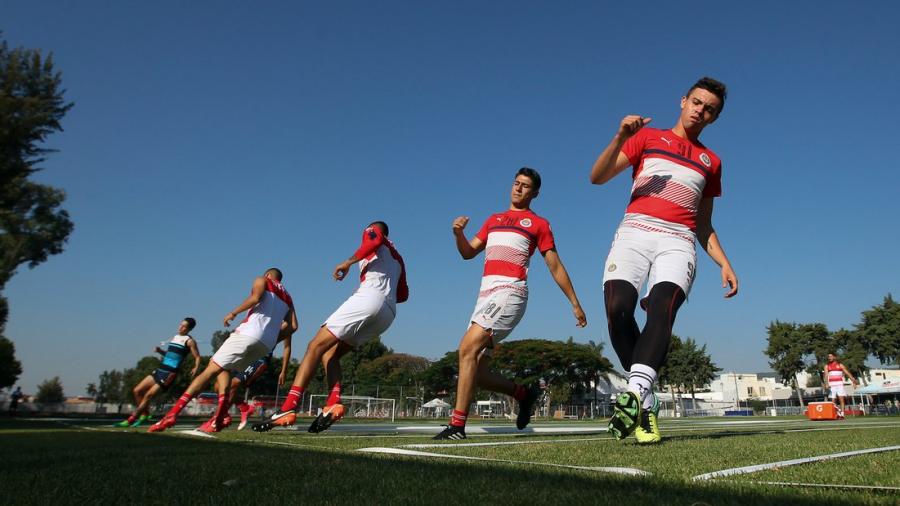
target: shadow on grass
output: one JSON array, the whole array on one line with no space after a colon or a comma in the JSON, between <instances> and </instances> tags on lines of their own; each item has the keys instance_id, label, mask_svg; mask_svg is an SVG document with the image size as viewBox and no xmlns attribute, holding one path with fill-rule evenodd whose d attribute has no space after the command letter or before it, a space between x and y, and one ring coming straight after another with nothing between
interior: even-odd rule
<instances>
[{"instance_id":1,"label":"shadow on grass","mask_svg":"<svg viewBox=\"0 0 900 506\"><path fill-rule=\"evenodd\" d=\"M26 432L18 422L13 427L0 423L0 461L6 497L3 504L282 504L442 504L464 502L511 504L743 504L791 504L804 505L845 504L854 496L816 490L762 489L739 483L694 484L678 480L622 477L591 472L479 462L459 462L362 454L346 451L286 448L138 432L118 433L60 429L59 425L30 424Z\"/></svg>"}]
</instances>

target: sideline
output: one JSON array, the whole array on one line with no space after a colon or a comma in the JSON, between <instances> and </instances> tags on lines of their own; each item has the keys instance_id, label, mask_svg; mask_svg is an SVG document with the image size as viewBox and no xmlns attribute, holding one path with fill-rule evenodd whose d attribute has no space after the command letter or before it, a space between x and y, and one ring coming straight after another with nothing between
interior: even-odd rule
<instances>
[{"instance_id":1,"label":"sideline","mask_svg":"<svg viewBox=\"0 0 900 506\"><path fill-rule=\"evenodd\" d=\"M531 465L583 470L616 474L635 476L649 476L652 474L635 468L619 467L591 467L523 461L519 461L466 456L434 453L409 450L398 448L371 447L356 450L362 452L425 457L469 460L489 462L496 462Z\"/></svg>"},{"instance_id":2,"label":"sideline","mask_svg":"<svg viewBox=\"0 0 900 506\"><path fill-rule=\"evenodd\" d=\"M727 469L699 475L693 477L692 481L701 481L724 476L730 476L751 473L769 469L791 466L808 463L866 454L900 450L900 445L837 453L805 458L788 460L764 464Z\"/></svg>"}]
</instances>

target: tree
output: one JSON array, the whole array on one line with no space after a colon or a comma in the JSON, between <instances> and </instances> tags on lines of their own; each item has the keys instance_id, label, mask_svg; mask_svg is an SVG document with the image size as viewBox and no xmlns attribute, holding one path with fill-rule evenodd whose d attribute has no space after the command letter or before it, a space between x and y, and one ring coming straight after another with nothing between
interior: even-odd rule
<instances>
[{"instance_id":1,"label":"tree","mask_svg":"<svg viewBox=\"0 0 900 506\"><path fill-rule=\"evenodd\" d=\"M38 387L38 391L36 397L36 401L41 404L50 404L63 402L65 399L63 387L58 376L41 383Z\"/></svg>"},{"instance_id":2,"label":"tree","mask_svg":"<svg viewBox=\"0 0 900 506\"><path fill-rule=\"evenodd\" d=\"M15 384L22 372L21 363L15 358L15 346L12 341L0 335L0 389L10 387Z\"/></svg>"},{"instance_id":3,"label":"tree","mask_svg":"<svg viewBox=\"0 0 900 506\"><path fill-rule=\"evenodd\" d=\"M226 330L218 330L213 332L211 340L211 344L212 348L214 354L221 346L230 335L230 331Z\"/></svg>"},{"instance_id":4,"label":"tree","mask_svg":"<svg viewBox=\"0 0 900 506\"><path fill-rule=\"evenodd\" d=\"M687 338L684 342L684 348L687 352L687 368L684 372L685 380L685 384L690 392L692 399L692 406L696 407L696 399L695 394L696 390L704 387L713 381L722 369L715 365L711 357L706 350L706 344L698 348L693 338Z\"/></svg>"},{"instance_id":5,"label":"tree","mask_svg":"<svg viewBox=\"0 0 900 506\"><path fill-rule=\"evenodd\" d=\"M769 365L785 382L789 382L797 391L801 407L803 404L802 394L796 377L806 366L804 358L808 346L799 332L797 323L782 322L777 320L767 325L768 345L764 353L771 359Z\"/></svg>"},{"instance_id":6,"label":"tree","mask_svg":"<svg viewBox=\"0 0 900 506\"><path fill-rule=\"evenodd\" d=\"M682 352L683 343L679 336L673 334L670 340L664 364L660 368L657 375L657 382L661 385L667 385L673 400L673 409L677 409L676 404L675 388L680 393L684 385L688 384L688 356ZM680 409L683 415L685 409L681 405Z\"/></svg>"},{"instance_id":7,"label":"tree","mask_svg":"<svg viewBox=\"0 0 900 506\"><path fill-rule=\"evenodd\" d=\"M99 375L98 384L92 383L88 384L86 391L97 403L110 403L123 404L129 402L129 387L124 384L124 374L116 370L104 371Z\"/></svg>"},{"instance_id":8,"label":"tree","mask_svg":"<svg viewBox=\"0 0 900 506\"><path fill-rule=\"evenodd\" d=\"M67 212L59 208L65 198L64 192L56 188L36 183L27 178L39 171L45 155L52 151L42 146L49 135L62 129L60 121L73 104L64 100L60 73L54 70L52 55L42 58L40 51L18 48L10 50L5 41L0 41L0 292L19 266L26 263L31 269L46 260L49 255L60 253L74 226ZM0 296L0 333L4 330L8 310L6 302Z\"/></svg>"},{"instance_id":9,"label":"tree","mask_svg":"<svg viewBox=\"0 0 900 506\"><path fill-rule=\"evenodd\" d=\"M442 395L446 395L455 391L458 375L458 351L447 352L441 359L431 363L429 367L422 373L422 380L425 390L425 397L429 398Z\"/></svg>"},{"instance_id":10,"label":"tree","mask_svg":"<svg viewBox=\"0 0 900 506\"><path fill-rule=\"evenodd\" d=\"M884 299L881 305L877 305L862 313L862 320L856 327L863 340L868 343L868 349L883 364L897 364L900 357L900 304L894 301L890 293Z\"/></svg>"}]
</instances>

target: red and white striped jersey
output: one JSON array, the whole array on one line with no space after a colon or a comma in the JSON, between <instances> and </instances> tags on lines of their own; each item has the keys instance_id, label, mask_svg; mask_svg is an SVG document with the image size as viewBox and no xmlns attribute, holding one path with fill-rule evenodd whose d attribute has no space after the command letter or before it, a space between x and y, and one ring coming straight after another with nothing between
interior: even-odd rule
<instances>
[{"instance_id":1,"label":"red and white striped jersey","mask_svg":"<svg viewBox=\"0 0 900 506\"><path fill-rule=\"evenodd\" d=\"M294 308L291 297L282 284L269 278L265 278L266 284L265 290L260 301L248 311L247 316L235 330L235 333L258 339L267 345L270 350L275 347L282 323L289 310Z\"/></svg>"},{"instance_id":2,"label":"red and white striped jersey","mask_svg":"<svg viewBox=\"0 0 900 506\"><path fill-rule=\"evenodd\" d=\"M401 256L397 251L393 244L382 232L378 227L370 226L363 231L362 241L360 246L354 254L359 260L358 264L360 271L360 289L370 288L382 293L387 301L391 303L403 303L408 299L409 291L406 279L405 265Z\"/></svg>"},{"instance_id":3,"label":"red and white striped jersey","mask_svg":"<svg viewBox=\"0 0 900 506\"><path fill-rule=\"evenodd\" d=\"M484 296L486 291L507 287L519 288L527 294L527 275L531 257L536 249L542 254L555 247L554 239L549 222L529 210L519 211L513 209L490 215L476 236L485 243L485 264L480 294Z\"/></svg>"},{"instance_id":4,"label":"red and white striped jersey","mask_svg":"<svg viewBox=\"0 0 900 506\"><path fill-rule=\"evenodd\" d=\"M835 361L830 363L826 364L826 368L828 375L828 384L843 384L844 380L844 373L840 363Z\"/></svg>"},{"instance_id":5,"label":"red and white striped jersey","mask_svg":"<svg viewBox=\"0 0 900 506\"><path fill-rule=\"evenodd\" d=\"M699 203L702 198L721 196L721 162L717 155L703 145L678 136L671 130L662 130L651 128L643 128L625 142L621 151L627 156L633 168L632 176L634 181L624 223L647 229L661 228L663 232L692 235L696 228L696 219Z\"/></svg>"}]
</instances>

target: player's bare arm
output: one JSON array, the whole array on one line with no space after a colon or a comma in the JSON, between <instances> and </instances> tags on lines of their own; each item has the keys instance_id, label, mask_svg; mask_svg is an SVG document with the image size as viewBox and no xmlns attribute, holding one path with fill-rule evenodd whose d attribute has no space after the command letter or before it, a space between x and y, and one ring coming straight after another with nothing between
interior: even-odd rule
<instances>
[{"instance_id":1,"label":"player's bare arm","mask_svg":"<svg viewBox=\"0 0 900 506\"><path fill-rule=\"evenodd\" d=\"M552 276L558 285L572 305L573 313L577 322L576 327L586 327L586 316L581 306L567 272L556 250L550 249L544 253L544 259Z\"/></svg>"},{"instance_id":2,"label":"player's bare arm","mask_svg":"<svg viewBox=\"0 0 900 506\"><path fill-rule=\"evenodd\" d=\"M608 145L596 160L591 170L590 181L594 184L604 184L623 171L630 163L626 155L620 151L625 142L642 128L651 122L652 118L635 115L628 115L621 121L618 131Z\"/></svg>"},{"instance_id":3,"label":"player's bare arm","mask_svg":"<svg viewBox=\"0 0 900 506\"><path fill-rule=\"evenodd\" d=\"M193 338L187 340L186 344L193 358L194 362L193 368L192 368L190 373L191 377L195 377L199 368L201 360L201 357L198 350L196 342Z\"/></svg>"},{"instance_id":4,"label":"player's bare arm","mask_svg":"<svg viewBox=\"0 0 900 506\"><path fill-rule=\"evenodd\" d=\"M361 260L354 255L343 262L339 263L335 268L333 272L333 278L337 281L342 281L346 276L352 266Z\"/></svg>"},{"instance_id":5,"label":"player's bare arm","mask_svg":"<svg viewBox=\"0 0 900 506\"><path fill-rule=\"evenodd\" d=\"M223 320L224 326L228 327L236 316L253 307L260 302L265 291L266 284L265 277L260 276L255 279L253 283L250 295L237 307L234 310L227 314Z\"/></svg>"},{"instance_id":6,"label":"player's bare arm","mask_svg":"<svg viewBox=\"0 0 900 506\"><path fill-rule=\"evenodd\" d=\"M842 364L841 363L841 368L845 375L846 373L847 377L849 377L854 387L858 386L858 382L857 380L851 372Z\"/></svg>"},{"instance_id":7,"label":"player's bare arm","mask_svg":"<svg viewBox=\"0 0 900 506\"><path fill-rule=\"evenodd\" d=\"M722 288L728 288L724 298L730 298L737 294L738 290L738 279L720 243L717 235L712 225L713 202L713 198L703 198L699 205L697 216L697 235L699 243L707 253L721 268L721 272Z\"/></svg>"},{"instance_id":8,"label":"player's bare arm","mask_svg":"<svg viewBox=\"0 0 900 506\"><path fill-rule=\"evenodd\" d=\"M458 250L463 259L468 260L473 258L484 249L485 244L480 238L474 237L469 241L465 236L464 230L470 219L465 216L461 216L454 219L452 228Z\"/></svg>"}]
</instances>

